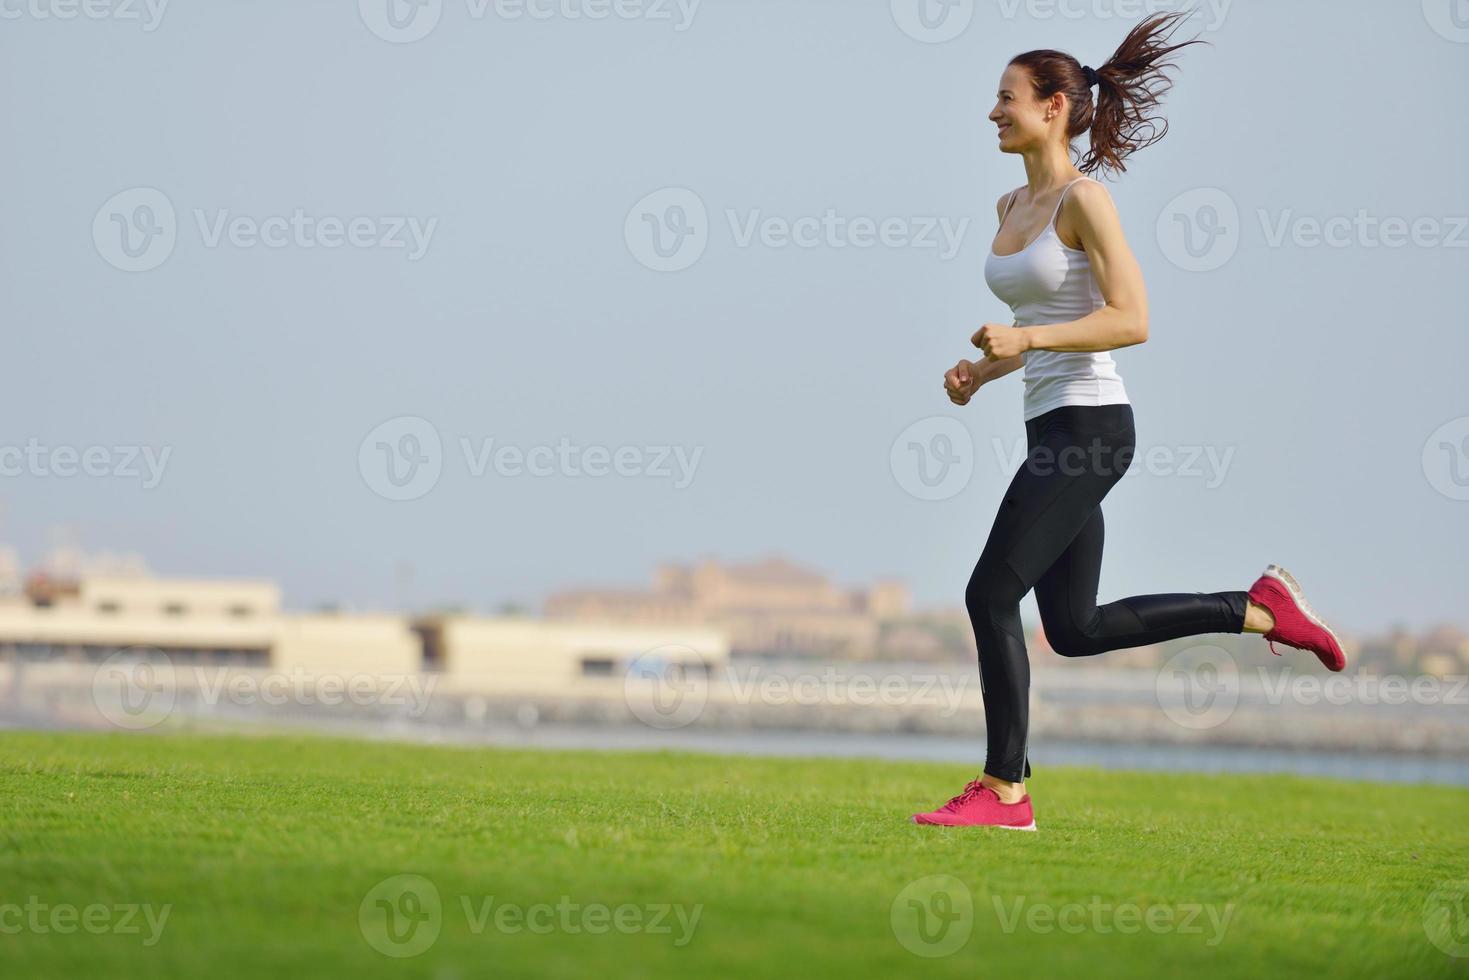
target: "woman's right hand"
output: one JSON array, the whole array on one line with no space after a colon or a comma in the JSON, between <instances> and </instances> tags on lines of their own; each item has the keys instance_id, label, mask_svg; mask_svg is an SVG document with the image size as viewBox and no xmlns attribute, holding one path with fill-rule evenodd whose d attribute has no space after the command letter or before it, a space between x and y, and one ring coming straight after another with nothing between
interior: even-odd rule
<instances>
[{"instance_id":1,"label":"woman's right hand","mask_svg":"<svg viewBox=\"0 0 1469 980\"><path fill-rule=\"evenodd\" d=\"M976 376L975 366L970 360L962 359L944 375L944 385L946 392L953 403L961 406L966 405L980 385L980 381Z\"/></svg>"}]
</instances>

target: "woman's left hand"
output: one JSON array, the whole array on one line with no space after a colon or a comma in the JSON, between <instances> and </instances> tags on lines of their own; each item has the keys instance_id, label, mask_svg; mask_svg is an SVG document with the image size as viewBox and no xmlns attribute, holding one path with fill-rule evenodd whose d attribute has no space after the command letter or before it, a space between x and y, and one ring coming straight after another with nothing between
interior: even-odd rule
<instances>
[{"instance_id":1,"label":"woman's left hand","mask_svg":"<svg viewBox=\"0 0 1469 980\"><path fill-rule=\"evenodd\" d=\"M989 360L1000 360L1018 355L1030 348L1030 337L1027 329L993 323L986 323L972 336L972 343L983 350Z\"/></svg>"}]
</instances>

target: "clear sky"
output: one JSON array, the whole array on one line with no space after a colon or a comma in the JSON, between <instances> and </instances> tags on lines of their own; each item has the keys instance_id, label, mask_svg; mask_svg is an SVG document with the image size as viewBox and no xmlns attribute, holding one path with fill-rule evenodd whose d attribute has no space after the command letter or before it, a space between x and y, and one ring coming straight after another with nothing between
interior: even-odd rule
<instances>
[{"instance_id":1,"label":"clear sky","mask_svg":"<svg viewBox=\"0 0 1469 980\"><path fill-rule=\"evenodd\" d=\"M954 408L939 386L981 322L1009 319L981 278L998 196L1025 180L1019 158L1000 154L987 116L1006 59L1032 47L1057 47L1100 65L1146 6L1129 0L1011 0L920 9L916 0L512 2L371 0L151 4L138 0L2 0L3 298L7 376L0 395L0 538L35 559L62 526L89 548L142 552L161 574L272 576L294 606L536 603L560 586L643 584L659 560L785 554L854 585L883 575L908 579L921 603L956 605L994 515L1021 426L1018 374ZM1469 339L1466 322L1469 30L1450 2L1242 2L1203 6L1196 22L1213 46L1187 49L1166 106L1171 132L1110 186L1150 289L1151 341L1116 355L1136 410L1140 452L1156 453L1108 497L1103 595L1246 588L1268 561L1288 565L1323 612L1348 630L1469 619Z\"/></svg>"}]
</instances>

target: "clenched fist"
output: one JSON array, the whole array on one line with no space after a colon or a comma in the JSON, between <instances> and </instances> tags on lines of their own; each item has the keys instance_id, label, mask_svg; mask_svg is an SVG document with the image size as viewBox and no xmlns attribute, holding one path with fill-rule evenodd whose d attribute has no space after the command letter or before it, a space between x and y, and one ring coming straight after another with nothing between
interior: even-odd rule
<instances>
[{"instance_id":1,"label":"clenched fist","mask_svg":"<svg viewBox=\"0 0 1469 980\"><path fill-rule=\"evenodd\" d=\"M986 323L972 336L972 343L983 350L989 360L1001 360L1021 354L1030 348L1030 335L1026 329L993 323Z\"/></svg>"},{"instance_id":2,"label":"clenched fist","mask_svg":"<svg viewBox=\"0 0 1469 980\"><path fill-rule=\"evenodd\" d=\"M968 360L962 359L945 374L944 383L945 390L954 404L962 406L967 404L973 394L978 388L980 383L974 374L974 365Z\"/></svg>"}]
</instances>

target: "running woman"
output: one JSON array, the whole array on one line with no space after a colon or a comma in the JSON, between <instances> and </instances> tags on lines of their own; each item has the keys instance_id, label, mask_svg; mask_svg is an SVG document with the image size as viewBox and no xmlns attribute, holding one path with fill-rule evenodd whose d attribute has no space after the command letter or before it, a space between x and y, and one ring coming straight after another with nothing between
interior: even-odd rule
<instances>
[{"instance_id":1,"label":"running woman","mask_svg":"<svg viewBox=\"0 0 1469 980\"><path fill-rule=\"evenodd\" d=\"M992 113L1001 152L1020 155L1028 182L997 201L998 230L984 269L988 286L1014 313L1014 325L986 323L971 338L986 356L976 364L964 359L945 374L944 386L953 404L966 405L978 388L1022 368L1028 456L1013 477L967 586L966 603L978 650L988 744L983 773L941 808L912 817L916 823L1035 830L1034 814L1022 781L1030 774L1027 749L1029 669L1019 606L1033 587L1046 637L1056 653L1074 658L1206 633L1262 633L1267 641L1313 652L1329 670L1342 671L1346 660L1336 635L1306 603L1293 576L1271 564L1248 591L1144 595L1096 604L1104 537L1101 501L1130 466L1135 448L1134 414L1110 351L1145 342L1149 331L1145 285L1106 187L1086 174L1125 171L1124 158L1163 137L1167 124L1155 110L1170 84L1171 54L1197 41L1169 44L1184 13L1153 16L1133 28L1112 57L1096 70L1057 50L1035 50L1017 56L1006 66ZM1090 150L1073 165L1072 139L1090 130Z\"/></svg>"}]
</instances>

